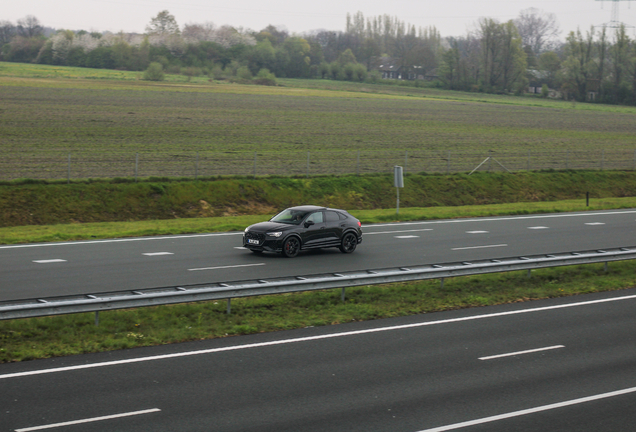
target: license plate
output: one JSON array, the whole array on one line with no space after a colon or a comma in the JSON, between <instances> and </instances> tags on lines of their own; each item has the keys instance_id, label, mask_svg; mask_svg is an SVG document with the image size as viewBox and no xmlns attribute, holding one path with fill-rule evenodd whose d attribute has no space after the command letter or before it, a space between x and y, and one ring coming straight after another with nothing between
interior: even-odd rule
<instances>
[{"instance_id":1,"label":"license plate","mask_svg":"<svg viewBox=\"0 0 636 432\"><path fill-rule=\"evenodd\" d=\"M250 244L254 244L256 245L260 244L259 240L249 239L246 241Z\"/></svg>"}]
</instances>

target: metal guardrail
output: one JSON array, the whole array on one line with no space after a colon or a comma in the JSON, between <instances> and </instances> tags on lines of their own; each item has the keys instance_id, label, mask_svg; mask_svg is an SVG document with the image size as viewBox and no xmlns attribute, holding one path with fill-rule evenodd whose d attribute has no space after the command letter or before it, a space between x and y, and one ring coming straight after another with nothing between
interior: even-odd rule
<instances>
[{"instance_id":1,"label":"metal guardrail","mask_svg":"<svg viewBox=\"0 0 636 432\"><path fill-rule=\"evenodd\" d=\"M342 288L342 296L344 301L345 288L350 287L389 283L433 279L442 279L452 277L523 270L573 265L609 262L636 259L636 247L624 247L619 249L576 252L452 263L415 266L326 274L208 284L144 289L127 291L0 302L0 320L89 312L172 304L224 299L228 299L228 314L230 311L230 299L235 298L337 288ZM96 314L96 325L99 318Z\"/></svg>"}]
</instances>

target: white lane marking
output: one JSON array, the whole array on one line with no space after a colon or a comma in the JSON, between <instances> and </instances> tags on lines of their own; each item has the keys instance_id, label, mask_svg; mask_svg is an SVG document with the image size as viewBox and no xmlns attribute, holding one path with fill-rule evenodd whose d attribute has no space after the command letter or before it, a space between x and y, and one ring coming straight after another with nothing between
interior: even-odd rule
<instances>
[{"instance_id":1,"label":"white lane marking","mask_svg":"<svg viewBox=\"0 0 636 432\"><path fill-rule=\"evenodd\" d=\"M434 229L415 229L413 230L400 230L392 231L376 232L372 232L368 233L364 231L363 236L369 235L382 234L392 234L401 233L416 232L431 231Z\"/></svg>"},{"instance_id":2,"label":"white lane marking","mask_svg":"<svg viewBox=\"0 0 636 432\"><path fill-rule=\"evenodd\" d=\"M140 237L120 239L110 239L86 241L64 242L54 243L32 244L6 245L0 247L0 249L26 248L56 246L83 245L105 243L131 242L140 241L167 240L189 238L225 236L243 235L243 231L240 232L215 233L205 234L181 235L157 237Z\"/></svg>"},{"instance_id":3,"label":"white lane marking","mask_svg":"<svg viewBox=\"0 0 636 432\"><path fill-rule=\"evenodd\" d=\"M149 256L159 256L170 255L174 255L174 253L168 252L155 252L153 253L142 253L142 255Z\"/></svg>"},{"instance_id":4,"label":"white lane marking","mask_svg":"<svg viewBox=\"0 0 636 432\"><path fill-rule=\"evenodd\" d=\"M411 225L434 224L459 223L492 221L511 220L518 220L539 219L554 218L575 217L596 216L613 215L632 214L636 213L636 210L628 210L630 211L607 212L585 213L581 213L563 214L565 213L540 215L522 216L499 217L456 219L433 221L424 221L410 222L367 225L364 225L364 228L380 227L401 226Z\"/></svg>"},{"instance_id":5,"label":"white lane marking","mask_svg":"<svg viewBox=\"0 0 636 432\"><path fill-rule=\"evenodd\" d=\"M195 271L212 270L221 269L236 268L245 267L258 266L262 266L266 264L264 263L257 263L255 264L234 265L224 266L210 267L204 268L200 268L188 269L188 271Z\"/></svg>"},{"instance_id":6,"label":"white lane marking","mask_svg":"<svg viewBox=\"0 0 636 432\"><path fill-rule=\"evenodd\" d=\"M41 430L55 428L72 425L81 424L112 419L125 417L158 412L162 411L156 407L155 409L151 409L139 411L124 413L106 416L92 418L80 420L66 422L47 425L17 429L16 428L15 432L25 432Z\"/></svg>"},{"instance_id":7,"label":"white lane marking","mask_svg":"<svg viewBox=\"0 0 636 432\"><path fill-rule=\"evenodd\" d=\"M312 341L374 333L453 323L515 315L519 314L540 312L564 309L566 308L586 306L628 300L636 300L636 295L629 295L604 299L558 305L479 315L435 321L431 321L402 325L328 334L322 335L249 344L229 346L225 347L145 357L64 367L5 374L0 375L0 379L28 376L109 366L142 362L206 354L288 344L301 342Z\"/></svg>"},{"instance_id":8,"label":"white lane marking","mask_svg":"<svg viewBox=\"0 0 636 432\"><path fill-rule=\"evenodd\" d=\"M566 347L563 345L557 345L555 346L547 347L516 352L504 354L490 356L478 358L480 360L488 360L519 355L533 353L544 351L557 349Z\"/></svg>"},{"instance_id":9,"label":"white lane marking","mask_svg":"<svg viewBox=\"0 0 636 432\"><path fill-rule=\"evenodd\" d=\"M34 263L44 264L51 263L56 263L67 262L67 260L59 259L49 259L47 260L33 260Z\"/></svg>"},{"instance_id":10,"label":"white lane marking","mask_svg":"<svg viewBox=\"0 0 636 432\"><path fill-rule=\"evenodd\" d=\"M243 247L234 247L234 249L245 250L247 250L247 248Z\"/></svg>"},{"instance_id":11,"label":"white lane marking","mask_svg":"<svg viewBox=\"0 0 636 432\"><path fill-rule=\"evenodd\" d=\"M509 246L506 244L498 244L496 245L485 245L481 246L465 247L452 248L451 250L455 251L458 250L464 250L475 249L486 248L505 247Z\"/></svg>"},{"instance_id":12,"label":"white lane marking","mask_svg":"<svg viewBox=\"0 0 636 432\"><path fill-rule=\"evenodd\" d=\"M549 229L549 227L545 226L535 226L531 227L528 227L528 229L535 230L545 229Z\"/></svg>"},{"instance_id":13,"label":"white lane marking","mask_svg":"<svg viewBox=\"0 0 636 432\"><path fill-rule=\"evenodd\" d=\"M466 231L467 234L482 234L489 233L489 231Z\"/></svg>"},{"instance_id":14,"label":"white lane marking","mask_svg":"<svg viewBox=\"0 0 636 432\"><path fill-rule=\"evenodd\" d=\"M415 238L419 238L419 236L413 235L406 235L402 236L394 236L394 238L403 239Z\"/></svg>"},{"instance_id":15,"label":"white lane marking","mask_svg":"<svg viewBox=\"0 0 636 432\"><path fill-rule=\"evenodd\" d=\"M585 225L593 226L600 225L605 225L605 223L601 222L594 222L590 223L585 223Z\"/></svg>"},{"instance_id":16,"label":"white lane marking","mask_svg":"<svg viewBox=\"0 0 636 432\"><path fill-rule=\"evenodd\" d=\"M441 432L463 428L470 426L478 425L496 421L540 412L560 408L584 403L613 397L636 392L636 387L620 390L586 397L562 402L513 412L484 418L430 429L423 430L418 432Z\"/></svg>"},{"instance_id":17,"label":"white lane marking","mask_svg":"<svg viewBox=\"0 0 636 432\"><path fill-rule=\"evenodd\" d=\"M533 219L554 218L596 216L611 215L634 214L636 210L631 211L606 212L571 214L554 214L530 216L500 217L495 218L469 219L458 219L434 221L404 222L405 223L383 224L365 225L364 228L400 226L428 224L439 224L456 223L479 222L509 220L520 220ZM65 242L55 243L33 244L5 245L0 247L0 249L25 248L74 245L81 245L105 243L145 241L190 238L224 236L243 235L242 231L237 232L181 235L158 237L141 237L121 239L109 239L89 241ZM379 233L365 232L363 235L392 233L388 232Z\"/></svg>"}]
</instances>

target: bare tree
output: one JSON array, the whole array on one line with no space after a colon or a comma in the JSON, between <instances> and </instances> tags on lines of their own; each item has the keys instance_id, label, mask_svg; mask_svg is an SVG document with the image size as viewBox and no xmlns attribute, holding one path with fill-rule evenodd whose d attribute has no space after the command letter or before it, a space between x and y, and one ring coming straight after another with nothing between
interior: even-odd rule
<instances>
[{"instance_id":1,"label":"bare tree","mask_svg":"<svg viewBox=\"0 0 636 432\"><path fill-rule=\"evenodd\" d=\"M0 46L10 42L13 37L17 34L16 28L10 21L6 21L2 20L4 21L0 21Z\"/></svg>"},{"instance_id":2,"label":"bare tree","mask_svg":"<svg viewBox=\"0 0 636 432\"><path fill-rule=\"evenodd\" d=\"M523 45L531 48L534 54L539 55L551 45L560 32L559 26L555 14L547 13L535 8L530 8L521 11L518 18L513 21L521 37Z\"/></svg>"},{"instance_id":3,"label":"bare tree","mask_svg":"<svg viewBox=\"0 0 636 432\"><path fill-rule=\"evenodd\" d=\"M27 38L36 37L42 35L44 28L36 17L32 15L27 15L27 16L17 21L17 31L18 35Z\"/></svg>"}]
</instances>

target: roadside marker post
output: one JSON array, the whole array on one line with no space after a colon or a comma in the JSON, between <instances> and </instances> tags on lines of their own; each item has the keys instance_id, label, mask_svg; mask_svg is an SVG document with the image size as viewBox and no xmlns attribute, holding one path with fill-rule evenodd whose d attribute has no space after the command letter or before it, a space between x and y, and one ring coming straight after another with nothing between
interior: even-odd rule
<instances>
[{"instance_id":1,"label":"roadside marker post","mask_svg":"<svg viewBox=\"0 0 636 432\"><path fill-rule=\"evenodd\" d=\"M399 189L404 187L403 170L404 169L400 166L394 166L394 186L396 187L397 195L396 214L399 214Z\"/></svg>"}]
</instances>

